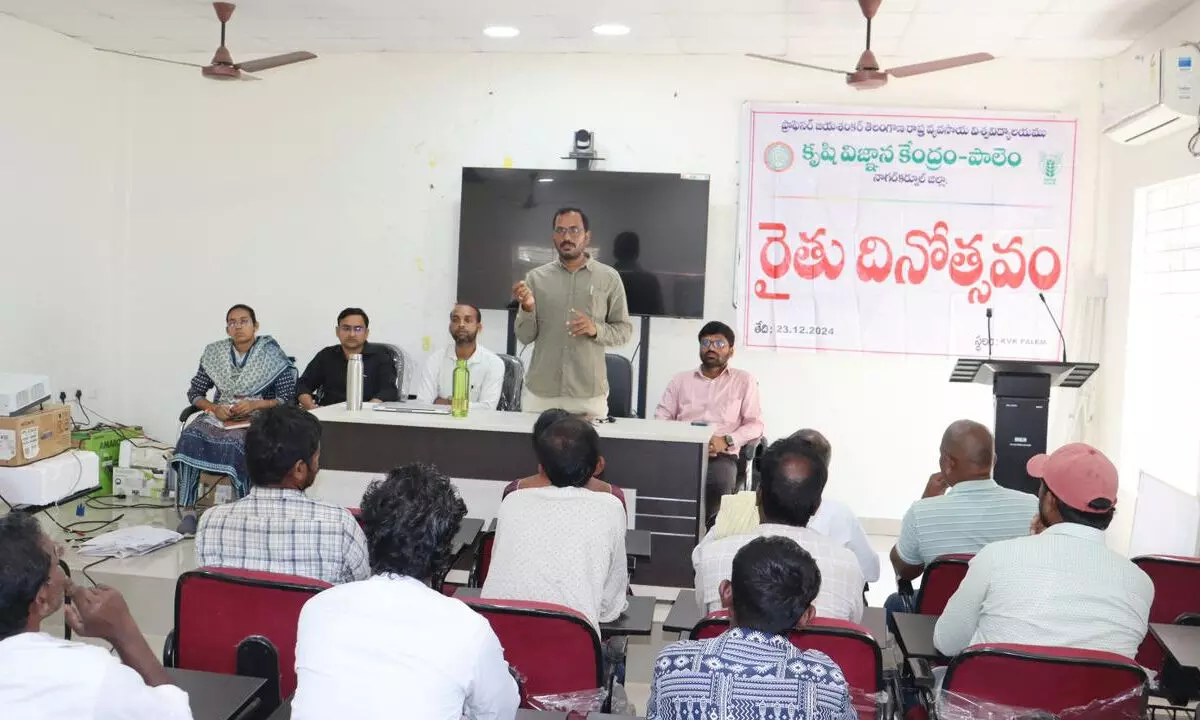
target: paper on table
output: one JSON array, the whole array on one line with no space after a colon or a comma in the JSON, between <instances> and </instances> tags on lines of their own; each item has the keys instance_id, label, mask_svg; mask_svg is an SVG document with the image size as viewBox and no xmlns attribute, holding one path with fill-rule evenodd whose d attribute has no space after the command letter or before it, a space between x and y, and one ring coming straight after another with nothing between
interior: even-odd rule
<instances>
[{"instance_id":1,"label":"paper on table","mask_svg":"<svg viewBox=\"0 0 1200 720\"><path fill-rule=\"evenodd\" d=\"M99 535L80 545L79 552L83 556L122 558L143 555L158 549L175 543L182 539L182 535L171 530L142 525L124 528Z\"/></svg>"}]
</instances>

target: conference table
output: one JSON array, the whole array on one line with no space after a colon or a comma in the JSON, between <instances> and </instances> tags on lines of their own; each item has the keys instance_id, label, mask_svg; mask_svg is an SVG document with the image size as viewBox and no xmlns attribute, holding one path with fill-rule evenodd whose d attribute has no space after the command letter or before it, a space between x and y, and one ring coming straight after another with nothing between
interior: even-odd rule
<instances>
[{"instance_id":1,"label":"conference table","mask_svg":"<svg viewBox=\"0 0 1200 720\"><path fill-rule=\"evenodd\" d=\"M452 478L468 506L468 515L488 519L495 517L504 487L511 481L534 473L537 465L530 438L536 414L472 410L467 418L431 414L374 410L369 406L353 412L341 406L321 407L312 412L322 423L322 470L312 491L317 498L356 507L367 484L398 466L413 462L432 464ZM604 479L627 490L631 527L651 532L655 551L652 558L639 560L632 581L637 584L679 588L692 586L691 551L703 534L704 488L711 428L675 422L620 417L614 421L595 424L606 465Z\"/></svg>"}]
</instances>

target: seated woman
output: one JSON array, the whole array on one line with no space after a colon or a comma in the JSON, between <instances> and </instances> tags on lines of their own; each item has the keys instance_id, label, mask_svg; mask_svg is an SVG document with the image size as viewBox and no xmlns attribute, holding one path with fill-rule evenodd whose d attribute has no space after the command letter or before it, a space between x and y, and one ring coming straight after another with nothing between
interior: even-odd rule
<instances>
[{"instance_id":1,"label":"seated woman","mask_svg":"<svg viewBox=\"0 0 1200 720\"><path fill-rule=\"evenodd\" d=\"M502 500L514 491L523 489L548 487L553 484L540 465L538 473L509 483L503 491ZM537 450L537 439L549 426L561 419L573 416L563 409L550 409L541 413L533 428L532 437L535 454ZM596 492L613 494L621 503L622 507L626 508L626 502L623 490L594 476L589 479L583 488ZM600 475L605 467L602 457L595 472L596 476Z\"/></svg>"},{"instance_id":2,"label":"seated woman","mask_svg":"<svg viewBox=\"0 0 1200 720\"><path fill-rule=\"evenodd\" d=\"M228 338L208 345L202 353L198 369L186 397L203 414L183 430L177 444L172 463L178 478L180 505L190 508L196 504L200 472L230 476L237 497L245 496L248 486L248 476L244 451L245 427L230 429L226 427L248 419L256 411L292 401L295 395L296 374L293 365L277 342L269 336L257 337L258 324L253 308L240 304L232 307L225 316ZM207 398L208 391L216 387L213 401Z\"/></svg>"}]
</instances>

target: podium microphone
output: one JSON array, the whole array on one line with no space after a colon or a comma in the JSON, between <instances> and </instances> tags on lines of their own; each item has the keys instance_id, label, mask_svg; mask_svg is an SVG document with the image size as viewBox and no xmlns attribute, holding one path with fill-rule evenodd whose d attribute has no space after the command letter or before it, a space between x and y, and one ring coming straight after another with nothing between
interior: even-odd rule
<instances>
[{"instance_id":1,"label":"podium microphone","mask_svg":"<svg viewBox=\"0 0 1200 720\"><path fill-rule=\"evenodd\" d=\"M1059 335L1062 346L1062 362L1067 364L1067 354L1065 338L1052 310L1049 307L1048 303L1045 298L1043 292L1038 293L1039 298L1046 309Z\"/></svg>"},{"instance_id":2,"label":"podium microphone","mask_svg":"<svg viewBox=\"0 0 1200 720\"><path fill-rule=\"evenodd\" d=\"M992 356L992 322L993 312L991 307L986 308L987 328L988 352L988 359L991 360Z\"/></svg>"}]
</instances>

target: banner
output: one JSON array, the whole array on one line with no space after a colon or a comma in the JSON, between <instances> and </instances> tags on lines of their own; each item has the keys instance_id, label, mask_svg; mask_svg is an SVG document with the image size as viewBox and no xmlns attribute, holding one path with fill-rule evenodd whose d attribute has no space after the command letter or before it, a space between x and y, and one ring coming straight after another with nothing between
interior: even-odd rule
<instances>
[{"instance_id":1,"label":"banner","mask_svg":"<svg viewBox=\"0 0 1200 720\"><path fill-rule=\"evenodd\" d=\"M739 289L741 336L748 347L979 357L988 353L988 308L992 311L992 355L1014 359L1055 359L1062 351L1048 307L1061 322L1065 301L1070 242L1077 121L1057 117L986 112L920 111L748 104L741 174Z\"/></svg>"}]
</instances>

